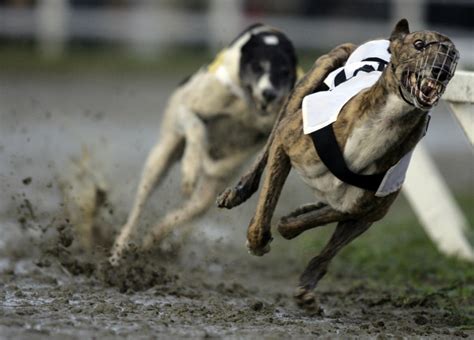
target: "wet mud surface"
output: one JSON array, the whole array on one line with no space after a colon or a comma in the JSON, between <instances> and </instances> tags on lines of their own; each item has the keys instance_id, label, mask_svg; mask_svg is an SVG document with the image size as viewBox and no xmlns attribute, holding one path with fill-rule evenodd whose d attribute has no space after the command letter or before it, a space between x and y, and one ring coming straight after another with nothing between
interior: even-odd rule
<instances>
[{"instance_id":1,"label":"wet mud surface","mask_svg":"<svg viewBox=\"0 0 474 340\"><path fill-rule=\"evenodd\" d=\"M340 337L344 338L369 337L379 338L394 337L464 338L474 336L473 331L460 328L465 320L448 306L450 287L431 293L421 292L407 286L402 288L386 287L339 272L329 274L317 288L321 312L317 314L308 314L297 307L292 300L292 293L304 263L299 260L283 245L274 250L275 254L264 260L253 258L241 247L223 242L210 243L203 239L188 237L175 244L172 250L143 254L132 251L123 258L120 267L109 266L103 252L86 255L77 250L67 228L60 228L41 247L41 251L35 258L3 259L0 278L0 334L7 337L69 338L98 337L103 338L120 336L138 338L158 337L237 338L289 338Z\"/></svg>"}]
</instances>

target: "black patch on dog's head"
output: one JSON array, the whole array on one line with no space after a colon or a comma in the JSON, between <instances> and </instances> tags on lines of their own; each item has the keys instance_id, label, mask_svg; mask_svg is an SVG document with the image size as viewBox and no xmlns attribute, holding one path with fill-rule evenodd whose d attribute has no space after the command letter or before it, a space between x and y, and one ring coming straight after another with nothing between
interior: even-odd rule
<instances>
[{"instance_id":1,"label":"black patch on dog's head","mask_svg":"<svg viewBox=\"0 0 474 340\"><path fill-rule=\"evenodd\" d=\"M270 72L270 79L273 86L277 89L288 84L293 86L296 80L296 75L297 59L293 45L289 39L285 35L280 32L264 32L256 34L252 34L250 38L243 46L241 50L241 55L239 71L241 79L245 79L247 73L251 73L259 77L264 71L262 67L262 62L267 62L271 65ZM276 37L278 41L276 44L269 44L264 41L270 37Z\"/></svg>"},{"instance_id":2,"label":"black patch on dog's head","mask_svg":"<svg viewBox=\"0 0 474 340\"><path fill-rule=\"evenodd\" d=\"M239 77L241 85L246 92L250 94L260 111L269 113L278 107L286 97L295 84L297 76L297 57L292 43L284 34L276 30L270 28L256 33L251 33L250 37L241 48L240 52Z\"/></svg>"}]
</instances>

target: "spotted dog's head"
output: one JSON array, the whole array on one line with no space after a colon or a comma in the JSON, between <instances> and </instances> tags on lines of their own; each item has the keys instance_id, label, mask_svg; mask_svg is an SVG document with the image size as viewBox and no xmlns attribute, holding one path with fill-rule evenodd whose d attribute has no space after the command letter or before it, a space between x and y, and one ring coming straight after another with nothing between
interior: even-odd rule
<instances>
[{"instance_id":1,"label":"spotted dog's head","mask_svg":"<svg viewBox=\"0 0 474 340\"><path fill-rule=\"evenodd\" d=\"M432 31L422 31L410 33L407 19L403 19L397 23L390 37L391 67L398 82L400 93L405 100L421 110L428 110L437 103L441 96L444 92L448 83L453 76L459 58L459 54L451 40L447 37L439 33Z\"/></svg>"},{"instance_id":2,"label":"spotted dog's head","mask_svg":"<svg viewBox=\"0 0 474 340\"><path fill-rule=\"evenodd\" d=\"M276 112L294 85L297 77L297 60L293 45L289 39L281 32L275 29L261 24L257 24L247 29L243 34L246 38L245 43L241 45L240 52L239 78L242 86L248 97L252 99L256 107L261 114Z\"/></svg>"}]
</instances>

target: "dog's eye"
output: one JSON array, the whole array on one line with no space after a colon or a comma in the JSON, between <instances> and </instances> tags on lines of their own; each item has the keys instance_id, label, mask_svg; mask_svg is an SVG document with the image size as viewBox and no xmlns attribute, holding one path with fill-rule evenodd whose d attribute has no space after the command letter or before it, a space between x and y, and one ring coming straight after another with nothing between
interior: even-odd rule
<instances>
[{"instance_id":1,"label":"dog's eye","mask_svg":"<svg viewBox=\"0 0 474 340\"><path fill-rule=\"evenodd\" d=\"M421 40L416 40L414 43L414 47L418 50L422 50L425 46L425 42Z\"/></svg>"}]
</instances>

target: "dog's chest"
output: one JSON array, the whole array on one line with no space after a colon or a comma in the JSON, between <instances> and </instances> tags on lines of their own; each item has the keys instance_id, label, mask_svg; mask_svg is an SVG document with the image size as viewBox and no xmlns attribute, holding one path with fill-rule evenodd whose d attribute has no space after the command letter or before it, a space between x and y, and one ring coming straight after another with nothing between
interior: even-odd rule
<instances>
[{"instance_id":1,"label":"dog's chest","mask_svg":"<svg viewBox=\"0 0 474 340\"><path fill-rule=\"evenodd\" d=\"M398 139L403 126L396 124L396 118L401 114L403 105L396 96L390 96L378 115L377 118L368 119L364 122L353 129L348 138L343 151L345 160L350 169L355 172L366 174L371 174L376 172L374 161L382 157ZM364 192L363 190L345 183L336 178L326 167L320 160L314 162L314 157L303 157L309 161L301 164L293 164L305 183L313 189L315 195L322 201L341 211L345 211L349 212L355 208ZM309 152L316 152L313 147Z\"/></svg>"},{"instance_id":2,"label":"dog's chest","mask_svg":"<svg viewBox=\"0 0 474 340\"><path fill-rule=\"evenodd\" d=\"M344 150L344 156L347 163L352 170L358 172L365 170L372 171L366 168L377 159L381 158L393 145L397 143L404 129L410 129L410 127L405 125L404 120L405 113L410 110L409 106L396 95L390 94L384 104L374 117L367 118L354 128L347 140Z\"/></svg>"},{"instance_id":3,"label":"dog's chest","mask_svg":"<svg viewBox=\"0 0 474 340\"><path fill-rule=\"evenodd\" d=\"M233 155L237 151L244 150L264 141L267 135L261 131L254 129L241 121L237 120L230 116L226 115L223 115L204 120L206 127L209 146L209 150L210 156L214 159L221 159Z\"/></svg>"}]
</instances>

